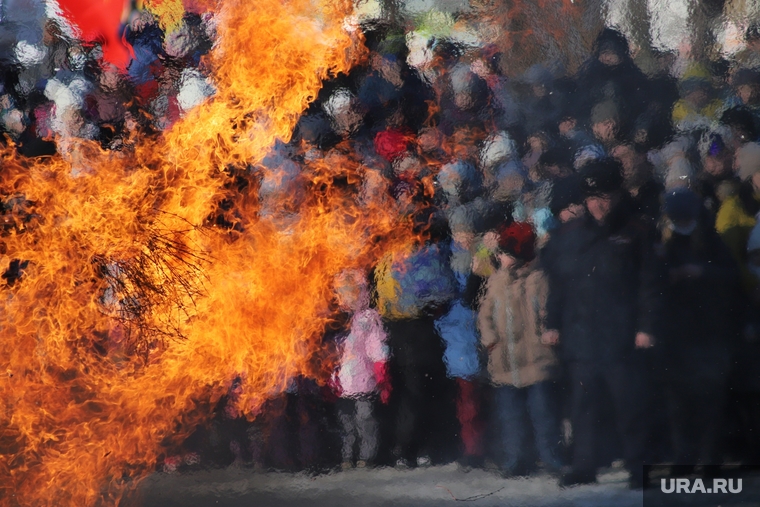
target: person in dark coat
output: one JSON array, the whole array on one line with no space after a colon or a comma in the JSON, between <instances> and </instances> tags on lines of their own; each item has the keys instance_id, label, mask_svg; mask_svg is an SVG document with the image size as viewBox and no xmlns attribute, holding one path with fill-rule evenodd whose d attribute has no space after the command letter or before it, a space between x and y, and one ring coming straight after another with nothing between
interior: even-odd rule
<instances>
[{"instance_id":1,"label":"person in dark coat","mask_svg":"<svg viewBox=\"0 0 760 507\"><path fill-rule=\"evenodd\" d=\"M549 280L545 342L557 344L571 383L574 450L571 471L561 478L560 484L564 486L595 482L598 423L607 391L611 395L627 468L631 473L631 487L641 487L644 481L642 464L647 442L646 356L642 350L653 346L660 292L660 270L651 239L654 235L645 224L633 217L623 184L622 167L616 160L606 158L588 163L581 174L587 214L564 224L554 231L543 252L543 264Z\"/></svg>"},{"instance_id":2,"label":"person in dark coat","mask_svg":"<svg viewBox=\"0 0 760 507\"><path fill-rule=\"evenodd\" d=\"M453 457L452 447L459 425L457 420L455 403L456 395L455 384L447 375L444 343L436 327L436 319L444 314L457 292L457 281L450 263L450 233L447 223L434 217L429 210L415 214L416 233L420 234L425 226L430 223L428 241L407 245L399 251L389 252L375 268L376 294L376 305L388 334L387 344L390 354L388 366L391 382L390 410L393 414L393 453L397 467L404 468L438 463Z\"/></svg>"},{"instance_id":3,"label":"person in dark coat","mask_svg":"<svg viewBox=\"0 0 760 507\"><path fill-rule=\"evenodd\" d=\"M671 420L674 433L675 463L692 466L702 460L710 464L719 464L718 444L720 424L726 399L733 347L740 332L737 328L740 284L739 271L730 251L720 238L711 223L710 216L695 193L685 188L678 188L667 193L665 200L665 220L662 233L663 254L667 276L664 303L661 351L671 408Z\"/></svg>"},{"instance_id":4,"label":"person in dark coat","mask_svg":"<svg viewBox=\"0 0 760 507\"><path fill-rule=\"evenodd\" d=\"M578 74L577 98L582 104L581 110L582 120L587 120L593 107L602 102L613 101L618 107L618 113L622 124L618 125L620 134L624 137L630 134L637 119L646 110L647 102L648 81L645 75L636 65L631 57L627 39L617 30L606 28L600 34L595 43L592 56L583 66Z\"/></svg>"},{"instance_id":5,"label":"person in dark coat","mask_svg":"<svg viewBox=\"0 0 760 507\"><path fill-rule=\"evenodd\" d=\"M646 154L637 149L634 145L622 144L612 149L610 154L622 164L624 173L624 186L630 195L634 206L634 213L636 217L654 224L660 217L661 198L664 188L654 177L652 165L647 159Z\"/></svg>"},{"instance_id":6,"label":"person in dark coat","mask_svg":"<svg viewBox=\"0 0 760 507\"><path fill-rule=\"evenodd\" d=\"M671 121L671 113L673 106L679 98L678 80L672 75L671 70L677 58L676 52L670 51L663 51L654 49L653 55L656 66L653 74L648 77L649 88L646 93L647 101L646 111L637 118L634 126L633 139L639 149L645 151L662 145L670 139L673 133L673 127Z\"/></svg>"},{"instance_id":7,"label":"person in dark coat","mask_svg":"<svg viewBox=\"0 0 760 507\"><path fill-rule=\"evenodd\" d=\"M561 101L567 97L559 90L555 90L553 85L554 79L550 70L543 65L535 64L523 75L523 81L528 91L521 101L523 124L526 132L549 132L556 129L561 109Z\"/></svg>"}]
</instances>

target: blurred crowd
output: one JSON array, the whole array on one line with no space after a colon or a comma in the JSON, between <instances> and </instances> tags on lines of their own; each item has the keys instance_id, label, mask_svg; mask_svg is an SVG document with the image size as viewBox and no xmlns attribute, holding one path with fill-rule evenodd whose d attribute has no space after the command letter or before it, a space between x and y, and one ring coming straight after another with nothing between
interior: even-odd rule
<instances>
[{"instance_id":1,"label":"blurred crowd","mask_svg":"<svg viewBox=\"0 0 760 507\"><path fill-rule=\"evenodd\" d=\"M311 160L350 155L361 163L361 182L352 190L358 206L378 198L407 218L413 232L407 244L388 252L370 271L348 270L336 276L333 324L324 332L322 361L335 365L327 379L295 378L286 391L271 398L252 422L230 409L239 388L233 385L210 426L198 429L181 453L165 458L166 470L202 461L247 463L259 468L320 470L385 465L407 468L457 461L463 470L483 466L508 477L549 471L565 486L594 482L598 468L622 459L635 489L645 484L642 463L674 463L680 473L698 471L708 474L724 462L754 463L760 456L760 116L760 24L747 27L744 49L730 59L698 62L676 52L654 51L649 74L638 67L625 36L611 27L601 31L585 64L572 76L555 64L536 64L517 76L510 73L510 62L494 47L470 48L445 39L431 40L422 58L411 58L404 33L384 24L366 29L367 62L328 81L299 121L291 141L278 143L266 159L249 170L257 176L262 215L286 225L306 187L301 168ZM202 75L201 57L213 44L213 19L187 15L180 36L167 37L148 13L138 12L125 33L135 52L125 75L100 63L97 47L66 39L52 22L46 29L45 51L31 62L6 69L0 99L0 126L24 156L40 156L68 150L67 138L97 139L105 149L126 149L132 134L158 135L214 89Z\"/></svg>"},{"instance_id":2,"label":"blurred crowd","mask_svg":"<svg viewBox=\"0 0 760 507\"><path fill-rule=\"evenodd\" d=\"M3 142L13 141L21 155L32 157L60 154L76 163L77 139L97 140L104 149L121 150L129 147L136 135L157 135L178 120L182 114L213 93L213 88L203 73L201 59L211 48L215 36L212 16L186 13L179 28L167 35L152 14L144 10L135 10L123 29L124 40L130 44L132 55L126 72L103 59L103 46L97 42L87 42L76 39L63 19L50 18L44 25L41 45L19 39L12 51L0 53L0 127L4 134Z\"/></svg>"}]
</instances>

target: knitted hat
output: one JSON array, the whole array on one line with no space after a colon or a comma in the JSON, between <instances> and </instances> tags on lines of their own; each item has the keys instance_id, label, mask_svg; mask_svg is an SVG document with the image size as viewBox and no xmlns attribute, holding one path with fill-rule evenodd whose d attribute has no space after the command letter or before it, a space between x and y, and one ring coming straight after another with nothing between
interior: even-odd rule
<instances>
[{"instance_id":1,"label":"knitted hat","mask_svg":"<svg viewBox=\"0 0 760 507\"><path fill-rule=\"evenodd\" d=\"M592 124L600 123L608 120L612 120L618 122L620 117L618 105L612 100L606 100L595 105L591 112L590 119Z\"/></svg>"},{"instance_id":2,"label":"knitted hat","mask_svg":"<svg viewBox=\"0 0 760 507\"><path fill-rule=\"evenodd\" d=\"M382 157L390 162L394 161L407 151L409 144L414 140L414 136L408 131L400 129L389 129L377 133L374 139L374 143L376 151Z\"/></svg>"},{"instance_id":3,"label":"knitted hat","mask_svg":"<svg viewBox=\"0 0 760 507\"><path fill-rule=\"evenodd\" d=\"M518 259L528 262L532 260L535 256L535 246L536 236L535 231L532 225L526 222L514 222L499 231L499 249L508 254Z\"/></svg>"}]
</instances>

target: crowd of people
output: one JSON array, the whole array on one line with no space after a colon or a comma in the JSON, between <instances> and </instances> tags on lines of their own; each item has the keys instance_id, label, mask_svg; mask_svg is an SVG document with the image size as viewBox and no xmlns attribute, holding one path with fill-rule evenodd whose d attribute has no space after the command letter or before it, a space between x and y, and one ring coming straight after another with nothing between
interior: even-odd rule
<instances>
[{"instance_id":1,"label":"crowd of people","mask_svg":"<svg viewBox=\"0 0 760 507\"><path fill-rule=\"evenodd\" d=\"M170 127L188 110L213 93L213 89L201 70L201 57L211 49L215 33L211 15L186 14L180 27L167 35L150 11L134 10L123 31L124 40L130 44L132 55L126 72L103 59L103 49L100 43L78 40L63 19L50 18L44 23L41 44L19 40L11 53L0 53L0 129L4 133L3 142L12 141L23 156L32 157L59 154L76 162L77 139L97 140L104 149L119 150L126 148L135 135L156 135Z\"/></svg>"},{"instance_id":2,"label":"crowd of people","mask_svg":"<svg viewBox=\"0 0 760 507\"><path fill-rule=\"evenodd\" d=\"M654 71L646 74L636 64L625 36L610 27L601 32L586 63L572 76L556 65L537 64L514 76L506 57L493 47L470 49L447 39L434 40L412 67L404 34L384 25L366 31L369 59L346 74L330 79L300 119L291 141L279 143L262 163L249 169L260 176L261 216L278 215L279 196L304 192L299 170L309 160L348 150L362 162L362 181L356 196L380 196L409 220L412 230L408 244L388 252L374 267L343 272L335 278L335 315L323 338L325 356L334 358L328 381L298 376L286 391L269 399L252 423L220 404L218 417L184 443L185 453L165 460L167 470L199 459L287 470L389 465L405 468L456 461L464 468L491 467L507 477L547 470L567 486L594 482L598 468L623 458L635 488L645 485L642 463L675 463L680 472L709 471L727 461L751 462L760 456L760 233L756 217L760 209L760 24L746 30L746 48L728 60L696 61L669 51L653 51ZM132 19L126 37L135 49L126 77L97 64L97 49L62 43L53 24L48 27L46 55L4 83L0 119L5 133L26 157L65 151L67 137L99 139L106 149L120 149L131 128L158 135L183 113L181 84L212 45L211 23L198 16L186 18L182 45L167 39L147 13Z\"/></svg>"}]
</instances>

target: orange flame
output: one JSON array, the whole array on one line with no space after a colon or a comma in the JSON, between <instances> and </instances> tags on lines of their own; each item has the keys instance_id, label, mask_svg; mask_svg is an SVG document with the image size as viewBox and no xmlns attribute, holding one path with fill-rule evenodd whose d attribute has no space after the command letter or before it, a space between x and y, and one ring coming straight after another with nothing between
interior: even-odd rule
<instances>
[{"instance_id":1,"label":"orange flame","mask_svg":"<svg viewBox=\"0 0 760 507\"><path fill-rule=\"evenodd\" d=\"M265 1L225 0L218 13L220 40L208 63L215 80L216 96L192 111L159 139L139 139L125 152L104 152L86 141L75 145L70 155L35 164L3 152L1 194L21 196L7 215L0 253L0 268L7 268L13 258L29 261L22 280L3 291L0 313L0 401L0 505L70 506L117 503L127 489L153 468L167 447L181 441L198 424L208 419L212 407L238 375L245 379L237 409L251 417L266 397L283 389L289 378L299 373L316 374L325 367L313 360L321 332L329 317L330 283L340 270L369 264L380 255L378 237L392 237L400 224L391 209L367 195L357 201L354 193L331 184L337 175L355 185L365 176L359 163L337 153L332 161L316 161L306 170L304 199L295 217L259 216L255 183L242 168L259 163L277 138L287 140L299 116L329 74L345 71L363 56L359 34L345 30L344 20L351 10L350 1L270 0ZM209 217L222 216L235 227L217 227ZM250 183L239 193L235 175Z\"/></svg>"}]
</instances>

